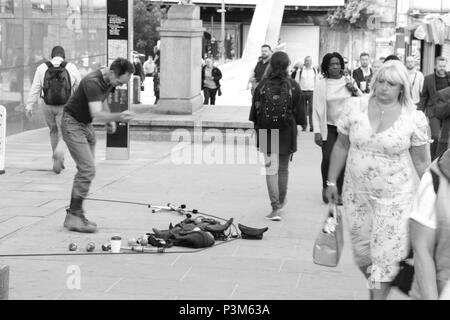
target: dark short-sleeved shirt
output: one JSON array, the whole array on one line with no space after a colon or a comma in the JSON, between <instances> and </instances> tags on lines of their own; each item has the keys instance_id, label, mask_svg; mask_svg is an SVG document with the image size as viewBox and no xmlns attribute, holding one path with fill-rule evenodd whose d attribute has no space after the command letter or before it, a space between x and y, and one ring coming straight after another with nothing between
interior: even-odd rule
<instances>
[{"instance_id":1,"label":"dark short-sleeved shirt","mask_svg":"<svg viewBox=\"0 0 450 320\"><path fill-rule=\"evenodd\" d=\"M66 104L64 111L71 115L73 118L82 123L87 124L91 123L93 119L90 112L89 103L92 102L105 101L113 88L112 86L106 83L106 82L100 69L85 76L81 81L77 89Z\"/></svg>"},{"instance_id":2,"label":"dark short-sleeved shirt","mask_svg":"<svg viewBox=\"0 0 450 320\"><path fill-rule=\"evenodd\" d=\"M441 77L435 76L436 82L436 90L438 91L446 88L450 86L450 81L448 77L447 76L443 77Z\"/></svg>"},{"instance_id":3,"label":"dark short-sleeved shirt","mask_svg":"<svg viewBox=\"0 0 450 320\"><path fill-rule=\"evenodd\" d=\"M256 82L260 82L269 64L269 60L268 60L264 63L261 59L257 64L254 70L255 78Z\"/></svg>"}]
</instances>

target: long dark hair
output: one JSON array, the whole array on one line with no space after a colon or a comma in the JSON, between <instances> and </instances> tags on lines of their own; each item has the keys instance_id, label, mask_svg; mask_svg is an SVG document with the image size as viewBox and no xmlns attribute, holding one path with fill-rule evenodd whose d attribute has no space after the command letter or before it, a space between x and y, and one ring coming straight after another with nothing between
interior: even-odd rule
<instances>
[{"instance_id":1,"label":"long dark hair","mask_svg":"<svg viewBox=\"0 0 450 320\"><path fill-rule=\"evenodd\" d=\"M278 78L285 79L289 77L287 69L290 63L290 59L288 55L284 52L279 51L277 52L276 52L271 56L269 69L267 74L267 78L269 79L274 78Z\"/></svg>"},{"instance_id":2,"label":"long dark hair","mask_svg":"<svg viewBox=\"0 0 450 320\"><path fill-rule=\"evenodd\" d=\"M333 52L331 53L327 53L323 58L321 65L321 71L324 77L327 78L328 78L328 69L332 58L338 58L340 62L342 72L345 68L345 63L343 57L337 52Z\"/></svg>"}]
</instances>

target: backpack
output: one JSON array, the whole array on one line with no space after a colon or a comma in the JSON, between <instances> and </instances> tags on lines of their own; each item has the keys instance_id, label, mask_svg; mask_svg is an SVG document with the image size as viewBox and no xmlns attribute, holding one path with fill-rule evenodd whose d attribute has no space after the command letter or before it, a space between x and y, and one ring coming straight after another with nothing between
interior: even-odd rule
<instances>
[{"instance_id":1,"label":"backpack","mask_svg":"<svg viewBox=\"0 0 450 320\"><path fill-rule=\"evenodd\" d=\"M69 72L66 68L67 62L63 61L59 67L55 67L51 62L46 62L48 69L45 74L44 78L43 93L43 99L47 105L58 106L65 105L68 101L71 95L72 89L71 81Z\"/></svg>"},{"instance_id":2,"label":"backpack","mask_svg":"<svg viewBox=\"0 0 450 320\"><path fill-rule=\"evenodd\" d=\"M198 249L203 248L214 246L215 240L213 236L204 231L192 231L190 232L184 232L177 234L172 234L169 239L173 244L174 246L178 246Z\"/></svg>"},{"instance_id":3,"label":"backpack","mask_svg":"<svg viewBox=\"0 0 450 320\"><path fill-rule=\"evenodd\" d=\"M256 101L257 121L258 127L262 129L284 129L291 126L292 114L292 88L289 80L284 80L280 87L276 86L267 81L262 83L260 91L260 101Z\"/></svg>"}]
</instances>

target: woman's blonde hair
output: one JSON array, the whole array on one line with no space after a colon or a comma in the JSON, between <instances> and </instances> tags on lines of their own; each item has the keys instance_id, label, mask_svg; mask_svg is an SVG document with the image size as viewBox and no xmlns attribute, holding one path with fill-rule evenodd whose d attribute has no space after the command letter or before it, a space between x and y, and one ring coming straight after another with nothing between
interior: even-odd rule
<instances>
[{"instance_id":1,"label":"woman's blonde hair","mask_svg":"<svg viewBox=\"0 0 450 320\"><path fill-rule=\"evenodd\" d=\"M401 61L391 60L384 63L383 64L378 71L374 76L371 83L372 93L371 98L375 98L377 93L378 81L383 80L391 82L400 84L401 90L398 99L399 103L403 106L411 110L417 109L413 102L411 94L411 87L409 78L408 73L406 68Z\"/></svg>"}]
</instances>

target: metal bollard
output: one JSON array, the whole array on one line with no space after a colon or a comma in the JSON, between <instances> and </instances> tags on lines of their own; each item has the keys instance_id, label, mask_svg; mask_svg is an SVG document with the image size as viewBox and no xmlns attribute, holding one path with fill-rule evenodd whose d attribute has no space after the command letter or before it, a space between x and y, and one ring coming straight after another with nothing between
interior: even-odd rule
<instances>
[{"instance_id":1,"label":"metal bollard","mask_svg":"<svg viewBox=\"0 0 450 320\"><path fill-rule=\"evenodd\" d=\"M6 108L0 105L0 175L5 173L5 166L6 146L6 116L7 116L6 112Z\"/></svg>"},{"instance_id":2,"label":"metal bollard","mask_svg":"<svg viewBox=\"0 0 450 320\"><path fill-rule=\"evenodd\" d=\"M141 78L138 76L134 76L133 79L133 104L140 104L141 102Z\"/></svg>"},{"instance_id":3,"label":"metal bollard","mask_svg":"<svg viewBox=\"0 0 450 320\"><path fill-rule=\"evenodd\" d=\"M1 266L0 264L0 301L3 300L8 300L9 296L9 266Z\"/></svg>"}]
</instances>

